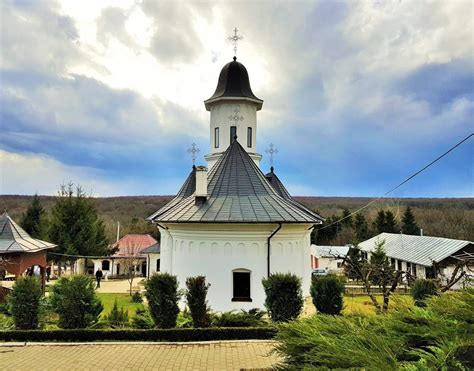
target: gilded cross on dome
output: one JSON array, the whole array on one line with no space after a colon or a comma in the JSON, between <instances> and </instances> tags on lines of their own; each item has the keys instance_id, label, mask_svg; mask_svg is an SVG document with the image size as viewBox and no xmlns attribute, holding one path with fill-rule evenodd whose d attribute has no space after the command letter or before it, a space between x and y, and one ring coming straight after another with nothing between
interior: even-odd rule
<instances>
[{"instance_id":1,"label":"gilded cross on dome","mask_svg":"<svg viewBox=\"0 0 474 371\"><path fill-rule=\"evenodd\" d=\"M238 41L243 39L243 36L241 35L237 35L237 34L239 30L237 27L234 27L234 35L228 37L228 40L231 41L234 46L234 60L236 59L236 55L237 51Z\"/></svg>"},{"instance_id":2,"label":"gilded cross on dome","mask_svg":"<svg viewBox=\"0 0 474 371\"><path fill-rule=\"evenodd\" d=\"M244 119L244 117L240 115L240 107L238 104L236 107L235 105L234 111L233 109L234 114L229 116L229 120L235 121L237 125L239 121L243 121Z\"/></svg>"},{"instance_id":3,"label":"gilded cross on dome","mask_svg":"<svg viewBox=\"0 0 474 371\"><path fill-rule=\"evenodd\" d=\"M194 166L195 164L196 156L200 151L196 144L194 143L193 142L191 146L187 151L187 153L191 155L193 163Z\"/></svg>"},{"instance_id":4,"label":"gilded cross on dome","mask_svg":"<svg viewBox=\"0 0 474 371\"><path fill-rule=\"evenodd\" d=\"M270 155L270 161L272 168L273 166L273 156L278 153L278 150L275 148L273 143L270 143L269 146L270 147L266 150L264 151Z\"/></svg>"}]
</instances>

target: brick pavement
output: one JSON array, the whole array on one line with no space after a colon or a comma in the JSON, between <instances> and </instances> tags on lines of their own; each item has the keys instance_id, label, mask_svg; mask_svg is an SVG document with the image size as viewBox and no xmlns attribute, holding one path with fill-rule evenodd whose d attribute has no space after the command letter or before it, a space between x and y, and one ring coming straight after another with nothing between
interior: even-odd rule
<instances>
[{"instance_id":1,"label":"brick pavement","mask_svg":"<svg viewBox=\"0 0 474 371\"><path fill-rule=\"evenodd\" d=\"M182 343L131 343L47 344L16 344L0 343L0 369L5 370L139 370L243 370L268 369L277 363L279 359L276 355L270 353L273 345L271 341L223 341L221 342Z\"/></svg>"}]
</instances>

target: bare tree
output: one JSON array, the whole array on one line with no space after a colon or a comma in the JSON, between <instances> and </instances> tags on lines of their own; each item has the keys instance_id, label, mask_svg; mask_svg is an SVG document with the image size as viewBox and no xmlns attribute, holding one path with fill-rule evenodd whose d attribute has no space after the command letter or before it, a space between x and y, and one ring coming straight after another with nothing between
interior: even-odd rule
<instances>
[{"instance_id":1,"label":"bare tree","mask_svg":"<svg viewBox=\"0 0 474 371\"><path fill-rule=\"evenodd\" d=\"M388 309L390 297L402 280L404 271L396 271L389 261L384 250L384 241L376 243L376 247L369 260L365 259L360 249L356 247L351 247L344 260L344 265L347 271L351 272L353 278L361 281L372 303L378 312L386 312ZM381 306L372 290L373 285L377 285L382 290L383 302Z\"/></svg>"},{"instance_id":2,"label":"bare tree","mask_svg":"<svg viewBox=\"0 0 474 371\"><path fill-rule=\"evenodd\" d=\"M133 289L132 291L133 284L135 277L140 276L137 273L137 266L139 270L143 260L140 247L132 243L123 249L124 254L122 263L124 269L124 273L129 283L129 291L130 297L133 293Z\"/></svg>"}]
</instances>

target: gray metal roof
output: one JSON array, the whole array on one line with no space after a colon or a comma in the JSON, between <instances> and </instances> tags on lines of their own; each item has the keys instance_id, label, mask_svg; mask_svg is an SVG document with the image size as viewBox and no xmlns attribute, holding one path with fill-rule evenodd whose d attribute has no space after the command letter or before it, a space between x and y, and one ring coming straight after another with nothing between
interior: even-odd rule
<instances>
[{"instance_id":1,"label":"gray metal roof","mask_svg":"<svg viewBox=\"0 0 474 371\"><path fill-rule=\"evenodd\" d=\"M169 203L152 215L147 219L159 222L199 222L222 223L244 223L248 222L271 223L279 222L286 223L321 223L323 218L303 206L291 198L287 199L280 196L270 184L264 175L242 146L235 140L208 173L208 196L205 203L196 205L194 194L187 196L178 195Z\"/></svg>"},{"instance_id":2,"label":"gray metal roof","mask_svg":"<svg viewBox=\"0 0 474 371\"><path fill-rule=\"evenodd\" d=\"M437 237L382 233L370 239L360 243L358 246L361 250L370 252L374 250L377 242L385 241L384 247L388 257L397 259L425 266L431 266L433 262L438 263L473 243L470 241L459 240Z\"/></svg>"},{"instance_id":3,"label":"gray metal roof","mask_svg":"<svg viewBox=\"0 0 474 371\"><path fill-rule=\"evenodd\" d=\"M280 196L286 199L292 199L291 195L289 193L286 188L275 173L274 174L274 169L272 165L270 172L265 175L266 178L271 185Z\"/></svg>"},{"instance_id":4,"label":"gray metal roof","mask_svg":"<svg viewBox=\"0 0 474 371\"><path fill-rule=\"evenodd\" d=\"M0 254L23 252L34 252L55 247L56 245L48 242L33 238L11 219L9 215L6 212L0 216Z\"/></svg>"},{"instance_id":5,"label":"gray metal roof","mask_svg":"<svg viewBox=\"0 0 474 371\"><path fill-rule=\"evenodd\" d=\"M141 251L142 254L151 254L151 253L155 254L159 254L161 251L160 243L157 243Z\"/></svg>"},{"instance_id":6,"label":"gray metal roof","mask_svg":"<svg viewBox=\"0 0 474 371\"><path fill-rule=\"evenodd\" d=\"M349 250L349 246L323 246L315 245L315 251L318 257L325 257L344 258L347 254Z\"/></svg>"}]
</instances>

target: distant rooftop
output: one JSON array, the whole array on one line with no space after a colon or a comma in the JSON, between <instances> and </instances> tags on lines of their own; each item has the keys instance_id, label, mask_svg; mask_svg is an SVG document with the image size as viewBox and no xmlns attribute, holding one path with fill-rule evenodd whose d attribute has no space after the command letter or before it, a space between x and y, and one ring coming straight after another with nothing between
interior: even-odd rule
<instances>
[{"instance_id":1,"label":"distant rooftop","mask_svg":"<svg viewBox=\"0 0 474 371\"><path fill-rule=\"evenodd\" d=\"M114 244L113 247L118 248L118 251L112 257L126 257L137 256L142 255L144 250L158 243L158 241L154 238L148 234L127 234Z\"/></svg>"},{"instance_id":2,"label":"distant rooftop","mask_svg":"<svg viewBox=\"0 0 474 371\"><path fill-rule=\"evenodd\" d=\"M359 248L364 251L370 252L374 250L377 243L385 241L384 248L387 256L393 258L425 266L430 266L434 263L438 263L450 256L457 253L461 250L473 244L471 241L458 240L438 237L383 233L374 237L358 244Z\"/></svg>"}]
</instances>

